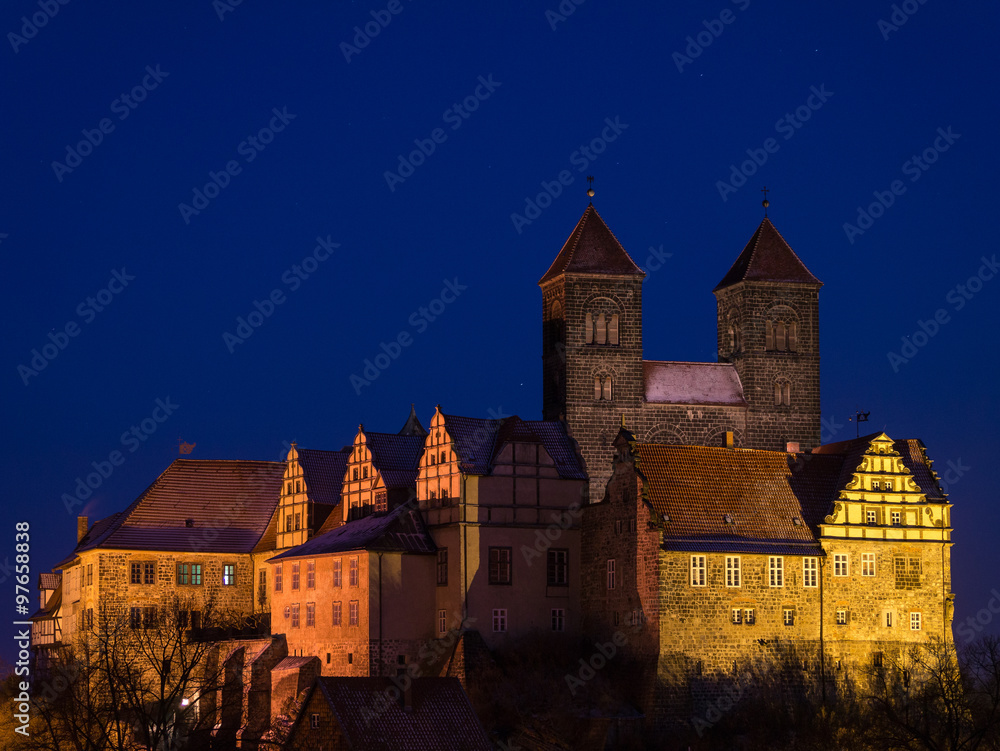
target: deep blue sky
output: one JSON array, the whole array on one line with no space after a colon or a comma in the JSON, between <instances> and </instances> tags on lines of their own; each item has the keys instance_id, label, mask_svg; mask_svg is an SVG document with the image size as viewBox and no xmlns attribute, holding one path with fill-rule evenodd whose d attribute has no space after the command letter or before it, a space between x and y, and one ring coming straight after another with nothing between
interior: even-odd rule
<instances>
[{"instance_id":1,"label":"deep blue sky","mask_svg":"<svg viewBox=\"0 0 1000 751\"><path fill-rule=\"evenodd\" d=\"M59 498L116 449L126 458L85 504L92 521L124 508L178 455L178 439L197 444L191 457L279 459L284 440L332 450L350 441L360 421L375 430L397 431L414 401L425 424L437 402L453 413L540 416L540 279L587 204L585 175L595 174L596 208L641 266L654 246L672 255L645 282L645 353L650 359L715 360L715 302L711 292L761 220L760 187L769 186L774 224L825 286L821 292L823 412L836 440L854 436L854 409L871 410L870 428L923 439L942 474L950 461L968 470L949 488L955 507L954 585L959 621L985 607L999 581L994 540L1000 517L995 495L997 335L1000 281L986 281L958 310L957 291L996 252L997 146L996 6L926 2L896 30L878 25L893 14L891 3L706 2L631 6L588 0L559 22L557 4L402 3L387 27L347 61L342 46L387 3L241 3L219 19L220 2L97 4L73 0L29 39L0 44L4 110L0 123L0 252L3 274L4 472L9 484L0 517L0 561L13 558L14 522L32 522L32 583L75 544L75 519ZM357 394L349 379L404 330L413 341L378 379ZM272 316L231 354L223 337L276 288L285 294ZM510 217L565 169L574 179L535 221L516 230ZM384 174L439 127L445 137L421 166L391 191ZM941 308L949 318L911 360L893 369L887 356ZM722 200L718 183L771 137L778 146L746 184ZM868 230L849 239L843 226L897 180L904 189ZM184 217L178 207L233 159L239 170L199 214ZM120 437L168 397L178 409L132 452ZM17 370L72 321L79 332L37 376ZM468 288L422 331L410 315L440 296L445 279ZM103 140L70 172L52 166L106 118ZM318 236L340 244L294 291L293 266L312 253ZM0 15L0 32L22 35L23 16L41 12L36 2L12 0ZM123 269L134 278L100 313L77 313ZM616 119L625 127L583 171L579 151ZM294 115L261 151L242 143L272 122L274 108ZM721 33L690 62L676 61L707 23ZM777 122L807 104L813 88L828 92L797 129ZM478 89L486 97L465 120L450 109ZM943 148L924 172L906 163L936 143ZM144 81L153 88L133 110L119 99Z\"/></svg>"}]
</instances>

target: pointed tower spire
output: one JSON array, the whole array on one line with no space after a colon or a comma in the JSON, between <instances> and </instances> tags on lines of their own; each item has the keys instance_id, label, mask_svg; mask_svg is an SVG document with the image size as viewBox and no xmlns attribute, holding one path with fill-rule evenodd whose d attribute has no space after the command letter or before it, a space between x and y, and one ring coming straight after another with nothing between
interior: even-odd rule
<instances>
[{"instance_id":1,"label":"pointed tower spire","mask_svg":"<svg viewBox=\"0 0 1000 751\"><path fill-rule=\"evenodd\" d=\"M646 276L624 249L593 206L589 205L549 269L538 284L542 284L564 273L573 273Z\"/></svg>"},{"instance_id":2,"label":"pointed tower spire","mask_svg":"<svg viewBox=\"0 0 1000 751\"><path fill-rule=\"evenodd\" d=\"M743 281L778 282L807 284L822 286L821 282L810 272L773 225L769 219L765 217L736 261L713 291L717 291Z\"/></svg>"},{"instance_id":3,"label":"pointed tower spire","mask_svg":"<svg viewBox=\"0 0 1000 751\"><path fill-rule=\"evenodd\" d=\"M399 435L417 435L423 437L428 436L428 432L421 424L415 412L415 405L411 402L411 410L407 420L403 427L399 432Z\"/></svg>"}]
</instances>

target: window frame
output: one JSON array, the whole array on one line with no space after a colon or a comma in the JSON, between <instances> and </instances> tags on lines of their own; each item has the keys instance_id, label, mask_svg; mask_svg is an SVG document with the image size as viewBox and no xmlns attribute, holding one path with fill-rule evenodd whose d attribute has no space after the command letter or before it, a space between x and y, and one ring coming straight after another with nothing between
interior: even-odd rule
<instances>
[{"instance_id":1,"label":"window frame","mask_svg":"<svg viewBox=\"0 0 1000 751\"><path fill-rule=\"evenodd\" d=\"M306 602L306 614L305 627L315 627L315 608L316 602Z\"/></svg>"},{"instance_id":2,"label":"window frame","mask_svg":"<svg viewBox=\"0 0 1000 751\"><path fill-rule=\"evenodd\" d=\"M546 562L546 581L548 586L569 587L569 549L563 548L551 548L547 551Z\"/></svg>"},{"instance_id":3,"label":"window frame","mask_svg":"<svg viewBox=\"0 0 1000 751\"><path fill-rule=\"evenodd\" d=\"M342 601L333 601L331 615L333 626L342 626Z\"/></svg>"},{"instance_id":4,"label":"window frame","mask_svg":"<svg viewBox=\"0 0 1000 751\"><path fill-rule=\"evenodd\" d=\"M359 600L351 600L349 603L349 626L358 626L360 622L359 604Z\"/></svg>"},{"instance_id":5,"label":"window frame","mask_svg":"<svg viewBox=\"0 0 1000 751\"><path fill-rule=\"evenodd\" d=\"M436 571L436 586L442 587L448 585L448 548L444 547L437 550Z\"/></svg>"},{"instance_id":6,"label":"window frame","mask_svg":"<svg viewBox=\"0 0 1000 751\"><path fill-rule=\"evenodd\" d=\"M360 579L360 565L358 556L352 556L349 560L349 587L358 587Z\"/></svg>"},{"instance_id":7,"label":"window frame","mask_svg":"<svg viewBox=\"0 0 1000 751\"><path fill-rule=\"evenodd\" d=\"M333 587L342 588L342 558L335 558L333 561Z\"/></svg>"},{"instance_id":8,"label":"window frame","mask_svg":"<svg viewBox=\"0 0 1000 751\"><path fill-rule=\"evenodd\" d=\"M876 553L861 553L861 575L864 577L872 577L876 576Z\"/></svg>"},{"instance_id":9,"label":"window frame","mask_svg":"<svg viewBox=\"0 0 1000 751\"><path fill-rule=\"evenodd\" d=\"M300 561L292 561L291 582L291 591L296 591L300 590Z\"/></svg>"},{"instance_id":10,"label":"window frame","mask_svg":"<svg viewBox=\"0 0 1000 751\"><path fill-rule=\"evenodd\" d=\"M558 633L565 633L565 608L551 608L550 619L551 631Z\"/></svg>"},{"instance_id":11,"label":"window frame","mask_svg":"<svg viewBox=\"0 0 1000 751\"><path fill-rule=\"evenodd\" d=\"M803 557L803 588L817 588L819 576L819 562L817 557L813 556Z\"/></svg>"},{"instance_id":12,"label":"window frame","mask_svg":"<svg viewBox=\"0 0 1000 751\"><path fill-rule=\"evenodd\" d=\"M222 567L222 582L223 586L235 586L236 584L237 567L236 563L224 563Z\"/></svg>"},{"instance_id":13,"label":"window frame","mask_svg":"<svg viewBox=\"0 0 1000 751\"><path fill-rule=\"evenodd\" d=\"M616 587L616 559L612 558L607 560L606 569L606 590L614 590Z\"/></svg>"},{"instance_id":14,"label":"window frame","mask_svg":"<svg viewBox=\"0 0 1000 751\"><path fill-rule=\"evenodd\" d=\"M846 553L834 553L834 577L839 578L845 578L850 576L849 555Z\"/></svg>"},{"instance_id":15,"label":"window frame","mask_svg":"<svg viewBox=\"0 0 1000 751\"><path fill-rule=\"evenodd\" d=\"M511 586L513 578L512 573L513 563L512 546L489 546L488 551L488 581L489 585Z\"/></svg>"},{"instance_id":16,"label":"window frame","mask_svg":"<svg viewBox=\"0 0 1000 751\"><path fill-rule=\"evenodd\" d=\"M784 587L784 575L783 556L769 556L768 566L769 580L769 586L776 588Z\"/></svg>"},{"instance_id":17,"label":"window frame","mask_svg":"<svg viewBox=\"0 0 1000 751\"><path fill-rule=\"evenodd\" d=\"M922 611L910 611L910 631L922 631Z\"/></svg>"},{"instance_id":18,"label":"window frame","mask_svg":"<svg viewBox=\"0 0 1000 751\"><path fill-rule=\"evenodd\" d=\"M707 586L707 557L704 555L691 555L689 566L689 580L690 586L697 587L703 587Z\"/></svg>"},{"instance_id":19,"label":"window frame","mask_svg":"<svg viewBox=\"0 0 1000 751\"><path fill-rule=\"evenodd\" d=\"M283 563L277 563L274 568L274 592L283 592Z\"/></svg>"},{"instance_id":20,"label":"window frame","mask_svg":"<svg viewBox=\"0 0 1000 751\"><path fill-rule=\"evenodd\" d=\"M493 633L508 633L508 612L507 608L494 608L492 611L492 619Z\"/></svg>"},{"instance_id":21,"label":"window frame","mask_svg":"<svg viewBox=\"0 0 1000 751\"><path fill-rule=\"evenodd\" d=\"M741 566L741 556L726 556L725 562L726 574L726 587L739 588L742 586Z\"/></svg>"}]
</instances>

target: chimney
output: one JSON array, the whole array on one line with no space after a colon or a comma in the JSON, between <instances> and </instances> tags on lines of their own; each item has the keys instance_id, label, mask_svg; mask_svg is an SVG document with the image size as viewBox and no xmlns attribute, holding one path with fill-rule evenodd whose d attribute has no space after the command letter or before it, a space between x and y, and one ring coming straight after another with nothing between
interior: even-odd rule
<instances>
[{"instance_id":1,"label":"chimney","mask_svg":"<svg viewBox=\"0 0 1000 751\"><path fill-rule=\"evenodd\" d=\"M800 445L799 442L786 442L786 453L799 453L800 449Z\"/></svg>"},{"instance_id":2,"label":"chimney","mask_svg":"<svg viewBox=\"0 0 1000 751\"><path fill-rule=\"evenodd\" d=\"M731 449L734 448L734 435L733 431L726 431L725 433L724 446Z\"/></svg>"},{"instance_id":3,"label":"chimney","mask_svg":"<svg viewBox=\"0 0 1000 751\"><path fill-rule=\"evenodd\" d=\"M80 543L87 533L88 529L88 516L78 516L77 523L77 542Z\"/></svg>"}]
</instances>

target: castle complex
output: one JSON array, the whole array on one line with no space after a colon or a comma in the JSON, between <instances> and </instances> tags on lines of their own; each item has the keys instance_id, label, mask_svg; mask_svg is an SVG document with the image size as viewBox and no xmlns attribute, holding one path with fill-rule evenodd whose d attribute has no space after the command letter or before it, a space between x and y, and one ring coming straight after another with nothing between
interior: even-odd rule
<instances>
[{"instance_id":1,"label":"castle complex","mask_svg":"<svg viewBox=\"0 0 1000 751\"><path fill-rule=\"evenodd\" d=\"M379 433L360 425L352 445L334 451L291 447L284 462L177 460L127 509L95 523L80 517L76 547L51 573L41 575L42 606L32 620L38 662L115 615L136 629L153 628L164 608L177 610L193 633L203 629L210 609L233 608L255 618L262 631L223 650L246 694L259 697L240 712L213 717L213 736L246 745L262 736L270 718L252 715L251 706L333 706L348 684L329 681L410 674L475 681L477 667L516 638L545 633L605 642L629 631L623 650L643 663L641 713L652 727L673 711L665 685L725 675L740 658L766 656L775 644L796 645L823 675L902 645L951 639L950 509L921 441L875 434L831 445L820 445L818 282L766 217L717 286L719 363L643 359L642 287L645 276L590 205L539 283L542 291L543 420L451 416L438 405L425 428L412 410L399 433ZM295 724L293 747L351 732L333 713Z\"/></svg>"}]
</instances>

